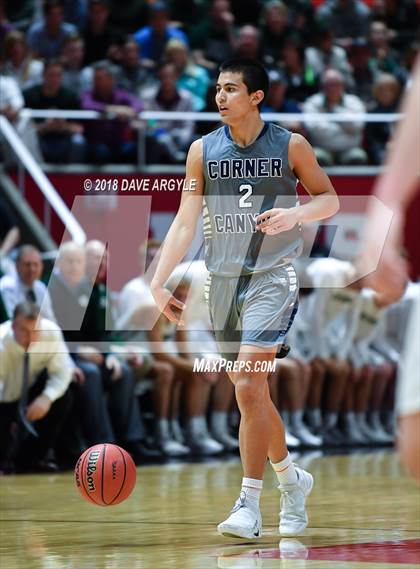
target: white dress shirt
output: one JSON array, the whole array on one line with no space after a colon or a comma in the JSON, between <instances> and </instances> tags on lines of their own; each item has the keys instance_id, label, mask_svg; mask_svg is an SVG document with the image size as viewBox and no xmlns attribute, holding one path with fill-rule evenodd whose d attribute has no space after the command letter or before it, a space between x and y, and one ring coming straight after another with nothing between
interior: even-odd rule
<instances>
[{"instance_id":1,"label":"white dress shirt","mask_svg":"<svg viewBox=\"0 0 420 569\"><path fill-rule=\"evenodd\" d=\"M335 357L346 360L349 355L357 328L361 306L361 295L358 291L344 286L346 279L351 273L353 267L350 263L330 258L316 260L307 268L307 272L311 279L315 290L308 298L307 325L312 350L308 359L319 357L324 358Z\"/></svg>"},{"instance_id":2,"label":"white dress shirt","mask_svg":"<svg viewBox=\"0 0 420 569\"><path fill-rule=\"evenodd\" d=\"M29 350L29 387L33 384L41 371L46 368L48 373L48 378L43 392L52 402L61 397L65 392L72 378L74 366L59 328L55 323L42 318L39 323L40 336L38 341L32 344ZM5 402L17 401L21 397L23 378L24 349L15 341L11 320L0 325L0 401Z\"/></svg>"},{"instance_id":3,"label":"white dress shirt","mask_svg":"<svg viewBox=\"0 0 420 569\"><path fill-rule=\"evenodd\" d=\"M31 288L35 295L36 302L40 308L41 316L56 323L56 320L52 306L51 299L47 287L42 281L38 280L34 282L32 287L29 287L23 283L16 273L11 275L6 275L0 279L0 291L5 306L10 318L12 318L14 310L17 304L28 300L27 293Z\"/></svg>"}]
</instances>

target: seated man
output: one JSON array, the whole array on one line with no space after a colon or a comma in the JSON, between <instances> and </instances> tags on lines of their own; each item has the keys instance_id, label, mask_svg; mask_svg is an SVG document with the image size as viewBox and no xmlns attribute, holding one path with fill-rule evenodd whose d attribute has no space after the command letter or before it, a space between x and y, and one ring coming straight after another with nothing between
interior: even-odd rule
<instances>
[{"instance_id":1,"label":"seated man","mask_svg":"<svg viewBox=\"0 0 420 569\"><path fill-rule=\"evenodd\" d=\"M15 307L12 320L7 321L0 325L0 383L2 387L0 395L0 463L7 468L12 468L11 462L15 462L20 469L56 471L58 467L48 454L53 448L72 403L72 398L68 388L73 372L73 366L60 331L56 324L45 319L39 319L39 308L34 303L22 302ZM37 351L38 342L42 343Z\"/></svg>"},{"instance_id":2,"label":"seated man","mask_svg":"<svg viewBox=\"0 0 420 569\"><path fill-rule=\"evenodd\" d=\"M11 317L17 304L25 301L29 301L35 303L40 306L40 312L42 317L55 322L55 316L53 311L50 297L46 285L40 280L43 269L43 264L39 250L35 247L31 245L24 245L19 248L16 260L16 274L12 274L6 275L0 279L0 289L6 309L10 317Z\"/></svg>"},{"instance_id":3,"label":"seated man","mask_svg":"<svg viewBox=\"0 0 420 569\"><path fill-rule=\"evenodd\" d=\"M63 4L58 0L47 0L44 5L44 19L40 21L35 21L28 31L28 44L34 56L44 59L59 57L63 43L68 36L77 34L77 28L73 25L63 21Z\"/></svg>"},{"instance_id":4,"label":"seated man","mask_svg":"<svg viewBox=\"0 0 420 569\"><path fill-rule=\"evenodd\" d=\"M75 389L82 410L83 432L88 446L102 442L117 442L132 454L135 460L139 461L151 452L141 442L145 436L145 430L134 395L134 380L130 369L113 355L95 347L95 343L107 341L104 333L105 327L105 312L99 287L94 287L94 282L88 280L85 275L86 263L86 253L83 247L73 242L66 242L60 247L56 270L53 274L49 283L49 289L57 319L63 330L64 336L74 354L74 360L80 371L80 379ZM108 403L105 397L109 394Z\"/></svg>"},{"instance_id":5,"label":"seated man","mask_svg":"<svg viewBox=\"0 0 420 569\"><path fill-rule=\"evenodd\" d=\"M169 120L158 120L156 127L148 132L151 149L148 161L162 163L184 163L186 156L186 151L194 138L193 134L195 125L192 120ZM192 96L187 90L177 88L177 71L173 64L167 63L160 68L158 72L159 83L157 87L143 93L146 109L152 111L193 112Z\"/></svg>"},{"instance_id":6,"label":"seated man","mask_svg":"<svg viewBox=\"0 0 420 569\"><path fill-rule=\"evenodd\" d=\"M63 119L51 118L39 122L37 127L40 145L45 160L49 162L65 162L70 163L83 161L85 149L85 141L83 135L83 128L81 124ZM32 109L53 109L76 110L80 108L78 97L73 91L63 86L63 66L59 60L50 60L45 64L43 74L43 82L24 91L25 105Z\"/></svg>"},{"instance_id":7,"label":"seated man","mask_svg":"<svg viewBox=\"0 0 420 569\"><path fill-rule=\"evenodd\" d=\"M345 93L345 83L343 75L338 70L328 69L322 77L323 91L309 97L303 104L303 113L325 113L350 114L354 115L354 120L342 122L332 120L320 121L306 121L305 126L314 147L315 153L321 166L330 166L334 164L354 165L367 163L367 155L362 146L364 123L360 116L366 111L363 102L357 96Z\"/></svg>"},{"instance_id":8,"label":"seated man","mask_svg":"<svg viewBox=\"0 0 420 569\"><path fill-rule=\"evenodd\" d=\"M127 91L116 88L116 80L117 70L115 66L106 61L102 61L93 65L94 74L93 79L93 89L82 93L82 108L90 110L94 110L104 114L104 118L89 121L86 125L86 135L89 146L89 154L88 159L93 162L107 163L112 162L135 162L137 154L137 146L135 133L131 127L137 115L143 107L139 100L133 95Z\"/></svg>"},{"instance_id":9,"label":"seated man","mask_svg":"<svg viewBox=\"0 0 420 569\"><path fill-rule=\"evenodd\" d=\"M160 63L164 54L165 47L168 41L172 39L178 39L182 41L187 45L188 41L185 33L173 26L169 22L169 11L164 2L159 1L154 3L149 3L149 25L142 28L137 31L134 36L139 45L141 52L141 56L146 59L151 60L156 64Z\"/></svg>"}]
</instances>

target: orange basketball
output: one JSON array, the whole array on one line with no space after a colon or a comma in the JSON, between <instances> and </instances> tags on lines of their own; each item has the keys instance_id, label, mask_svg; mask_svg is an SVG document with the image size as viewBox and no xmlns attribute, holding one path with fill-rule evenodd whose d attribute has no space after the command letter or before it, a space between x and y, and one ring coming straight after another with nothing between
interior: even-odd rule
<instances>
[{"instance_id":1,"label":"orange basketball","mask_svg":"<svg viewBox=\"0 0 420 569\"><path fill-rule=\"evenodd\" d=\"M123 449L116 445L110 444L98 444L87 449L78 460L75 469L75 481L79 491L86 500L96 505L105 506L116 505L128 498L134 488L136 480L136 467L130 455Z\"/></svg>"}]
</instances>

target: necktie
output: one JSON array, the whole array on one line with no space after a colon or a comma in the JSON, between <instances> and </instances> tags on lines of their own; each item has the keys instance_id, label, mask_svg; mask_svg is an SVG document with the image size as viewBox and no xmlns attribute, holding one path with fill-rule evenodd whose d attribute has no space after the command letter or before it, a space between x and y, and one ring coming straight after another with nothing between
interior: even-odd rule
<instances>
[{"instance_id":1,"label":"necktie","mask_svg":"<svg viewBox=\"0 0 420 569\"><path fill-rule=\"evenodd\" d=\"M36 297L33 289L28 289L26 293L26 297L29 302L36 303Z\"/></svg>"},{"instance_id":2,"label":"necktie","mask_svg":"<svg viewBox=\"0 0 420 569\"><path fill-rule=\"evenodd\" d=\"M25 351L24 358L23 373L22 390L18 405L18 410L19 416L24 426L28 432L37 437L38 435L36 431L30 422L26 417L26 406L28 401L29 379L29 353Z\"/></svg>"}]
</instances>

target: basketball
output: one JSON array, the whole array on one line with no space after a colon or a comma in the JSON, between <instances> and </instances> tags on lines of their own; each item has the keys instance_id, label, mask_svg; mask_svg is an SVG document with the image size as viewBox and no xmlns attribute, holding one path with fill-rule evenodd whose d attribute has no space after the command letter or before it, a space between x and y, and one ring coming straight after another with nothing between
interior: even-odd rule
<instances>
[{"instance_id":1,"label":"basketball","mask_svg":"<svg viewBox=\"0 0 420 569\"><path fill-rule=\"evenodd\" d=\"M80 494L89 502L101 506L109 506L119 504L128 498L134 488L136 480L136 468L132 458L125 450L116 445L110 444L98 444L87 449L78 460L75 469L75 481Z\"/></svg>"}]
</instances>

